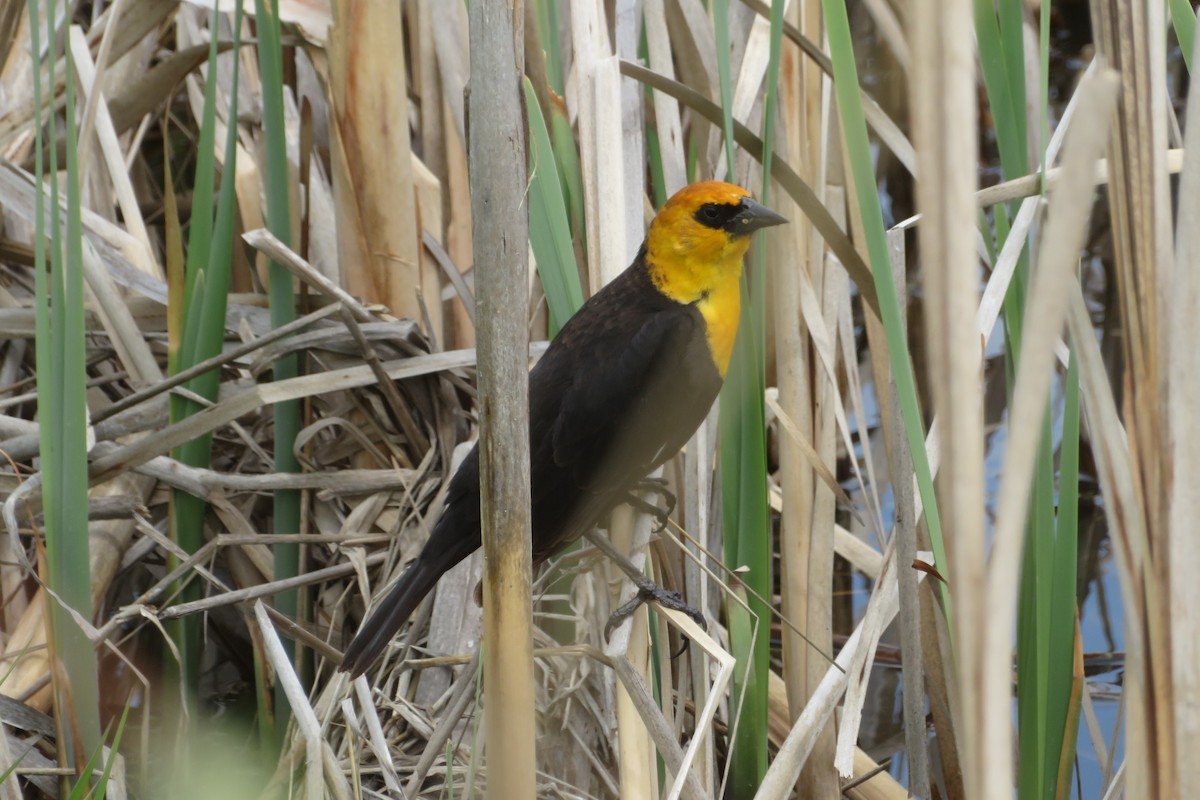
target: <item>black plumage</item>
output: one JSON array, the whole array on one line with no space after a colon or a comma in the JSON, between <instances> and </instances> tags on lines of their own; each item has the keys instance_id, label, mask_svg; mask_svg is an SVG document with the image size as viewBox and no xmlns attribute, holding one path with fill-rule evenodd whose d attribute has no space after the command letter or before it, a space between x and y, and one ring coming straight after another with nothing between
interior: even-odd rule
<instances>
[{"instance_id":1,"label":"black plumage","mask_svg":"<svg viewBox=\"0 0 1200 800\"><path fill-rule=\"evenodd\" d=\"M633 485L677 452L701 423L723 382L709 351L704 320L695 305L676 302L657 291L651 279L643 250L628 269L589 299L567 323L529 375L532 535L535 566L583 533L624 498ZM442 575L481 546L478 445L473 448L451 481L443 514L418 558L412 563L346 651L342 669L357 676L374 661Z\"/></svg>"},{"instance_id":2,"label":"black plumage","mask_svg":"<svg viewBox=\"0 0 1200 800\"><path fill-rule=\"evenodd\" d=\"M625 497L633 486L682 447L706 415L719 391L737 331L742 263L752 232L787 220L754 201L743 188L711 180L682 188L660 209L632 266L590 298L567 323L529 375L532 553L536 565L579 536ZM360 675L378 656L440 577L481 545L479 453L475 447L450 482L445 509L423 549L348 647L341 669Z\"/></svg>"}]
</instances>

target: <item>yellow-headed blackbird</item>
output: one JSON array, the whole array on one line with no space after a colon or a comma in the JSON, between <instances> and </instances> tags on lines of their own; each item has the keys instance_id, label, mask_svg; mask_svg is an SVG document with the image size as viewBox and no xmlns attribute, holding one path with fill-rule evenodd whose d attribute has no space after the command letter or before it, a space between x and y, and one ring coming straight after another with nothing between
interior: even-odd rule
<instances>
[{"instance_id":1,"label":"yellow-headed blackbird","mask_svg":"<svg viewBox=\"0 0 1200 800\"><path fill-rule=\"evenodd\" d=\"M532 555L536 565L587 531L602 516L625 499L631 487L676 453L702 422L717 395L727 369L738 328L742 263L754 230L787 222L784 218L751 199L743 188L720 182L690 184L672 197L654 218L643 245L631 266L587 301L566 324L529 375ZM441 576L481 546L478 446L471 451L450 483L445 509L424 548L348 647L341 668L356 676L370 666Z\"/></svg>"}]
</instances>

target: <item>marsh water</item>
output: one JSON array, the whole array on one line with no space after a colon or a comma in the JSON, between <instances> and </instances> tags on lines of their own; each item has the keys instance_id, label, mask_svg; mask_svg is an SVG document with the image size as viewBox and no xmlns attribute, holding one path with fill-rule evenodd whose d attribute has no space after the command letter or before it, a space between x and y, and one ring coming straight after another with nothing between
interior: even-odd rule
<instances>
[{"instance_id":1,"label":"marsh water","mask_svg":"<svg viewBox=\"0 0 1200 800\"><path fill-rule=\"evenodd\" d=\"M1077 597L1087 686L1105 756L1098 751L1086 720L1080 719L1072 797L1099 798L1109 781L1105 766L1119 764L1123 753L1121 700L1125 650L1123 612L1104 510L1085 430L1081 447ZM860 745L902 782L908 783L901 711L901 684L898 627L886 633L876 660L860 735ZM1087 250L1081 256L1081 279L1112 386L1120 388L1123 364L1106 204L1102 192L1097 198ZM1086 2L1055 2L1051 20L1050 92L1052 114L1060 111L1086 64L1092 35ZM986 348L985 393L987 521L992 524L1008 430L1005 363L1003 333L999 324ZM853 21L862 83L904 127L907 86L892 84L905 79L884 44L877 41L871 18L861 7ZM879 148L879 175L886 222L889 226L913 213L911 178ZM846 588L835 596L835 633L848 634L865 609L871 585L843 562L834 584ZM986 185L1001 180L995 148L985 124L981 126L981 184ZM910 293L910 348L919 373L924 347L919 317L919 297ZM1056 458L1061 436L1063 398L1061 373L1053 385L1051 402ZM863 386L869 408L870 446L884 453L873 386ZM919 286L919 257L910 238L909 287ZM1186 90L1182 70L1176 69L1171 91L1177 103ZM853 496L862 489L845 473L843 487ZM884 519L891 517L891 488L882 497ZM1181 63L1177 45L1170 63ZM863 363L863 375L870 375L869 364ZM887 464L882 455L875 463Z\"/></svg>"}]
</instances>

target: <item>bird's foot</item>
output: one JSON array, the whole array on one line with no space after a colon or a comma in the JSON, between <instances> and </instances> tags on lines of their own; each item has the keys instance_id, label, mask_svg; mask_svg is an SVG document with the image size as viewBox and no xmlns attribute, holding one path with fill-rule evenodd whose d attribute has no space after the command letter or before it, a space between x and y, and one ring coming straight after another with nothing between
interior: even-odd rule
<instances>
[{"instance_id":1,"label":"bird's foot","mask_svg":"<svg viewBox=\"0 0 1200 800\"><path fill-rule=\"evenodd\" d=\"M677 498L667 487L667 481L662 478L653 478L647 477L638 482L628 494L627 500L628 504L637 510L655 517L656 522L654 530L655 534L662 532L668 525L670 516L677 504ZM658 495L662 500L664 506L658 506L642 497L642 493Z\"/></svg>"},{"instance_id":2,"label":"bird's foot","mask_svg":"<svg viewBox=\"0 0 1200 800\"><path fill-rule=\"evenodd\" d=\"M634 597L618 608L610 617L605 628L605 638L609 639L613 630L634 613L643 603L654 602L665 608L683 613L697 623L703 630L707 630L707 622L702 613L685 602L679 593L665 589L648 580L643 579L636 582L637 591ZM682 653L682 649L672 657L675 657ZM687 647L685 638L684 650Z\"/></svg>"}]
</instances>

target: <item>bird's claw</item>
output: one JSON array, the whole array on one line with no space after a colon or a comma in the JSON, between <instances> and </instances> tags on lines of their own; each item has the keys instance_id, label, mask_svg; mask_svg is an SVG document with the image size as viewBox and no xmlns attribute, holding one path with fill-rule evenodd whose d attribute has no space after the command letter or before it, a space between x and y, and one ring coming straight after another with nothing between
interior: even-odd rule
<instances>
[{"instance_id":1,"label":"bird's claw","mask_svg":"<svg viewBox=\"0 0 1200 800\"><path fill-rule=\"evenodd\" d=\"M665 589L648 580L637 582L637 591L633 597L617 609L610 617L605 627L605 639L611 638L612 631L627 619L644 603L654 602L666 609L678 611L685 614L700 626L703 630L707 631L707 622L702 613L686 603L678 592ZM676 658L686 650L689 641L685 637L683 646L679 652L673 654L671 658Z\"/></svg>"},{"instance_id":2,"label":"bird's claw","mask_svg":"<svg viewBox=\"0 0 1200 800\"><path fill-rule=\"evenodd\" d=\"M657 534L666 529L671 515L677 504L677 498L667 487L667 481L662 478L647 477L638 482L629 493L627 501L634 508L655 518L655 527L653 532ZM640 493L657 494L663 501L665 505L661 507L641 497Z\"/></svg>"}]
</instances>

